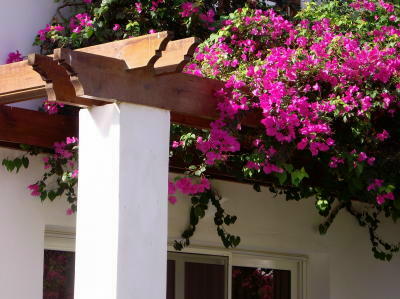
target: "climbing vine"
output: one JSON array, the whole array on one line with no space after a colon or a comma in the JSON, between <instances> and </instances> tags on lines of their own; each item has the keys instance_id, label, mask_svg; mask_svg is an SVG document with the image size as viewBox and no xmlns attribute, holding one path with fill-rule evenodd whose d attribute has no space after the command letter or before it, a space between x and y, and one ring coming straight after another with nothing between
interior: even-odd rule
<instances>
[{"instance_id":1,"label":"climbing vine","mask_svg":"<svg viewBox=\"0 0 400 299\"><path fill-rule=\"evenodd\" d=\"M225 247L236 247L240 242L240 237L230 234L225 228L236 222L237 217L226 212L221 205L221 196L212 188L208 179L213 171L228 171L240 180L254 183L254 191L260 191L263 185L268 186L271 192L284 195L287 200L315 199L315 207L327 220L320 225L320 233L325 234L340 211L347 211L357 219L360 225L368 229L374 256L382 260L390 260L400 245L387 243L377 233L382 216L396 221L400 218L399 177L400 161L399 157L400 33L400 8L396 1L370 0L328 1L320 5L312 3L292 19L257 2L201 1L197 2L169 1L87 1L81 2L65 1L52 23L38 33L36 42L46 54L56 47L76 48L161 30L173 30L178 37L194 35L207 39L197 50L193 62L186 67L186 72L223 81L225 86L217 92L219 118L211 123L209 131L174 125L171 128L171 157L184 165L185 173L169 183L169 201L173 204L177 200L175 194L179 192L191 196L190 224L175 245L176 250L188 246L199 222L211 204L216 208L214 220L218 233ZM71 205L71 212L76 210L76 196L73 190L77 180L76 164L77 140L71 139L55 145L54 155L44 161L49 170L40 181L30 187L32 194L51 200L65 193ZM48 178L55 175L58 186L52 192L48 187ZM62 11L65 7L72 8L72 17L66 17ZM9 170L20 169L10 166L14 161L3 162Z\"/></svg>"}]
</instances>

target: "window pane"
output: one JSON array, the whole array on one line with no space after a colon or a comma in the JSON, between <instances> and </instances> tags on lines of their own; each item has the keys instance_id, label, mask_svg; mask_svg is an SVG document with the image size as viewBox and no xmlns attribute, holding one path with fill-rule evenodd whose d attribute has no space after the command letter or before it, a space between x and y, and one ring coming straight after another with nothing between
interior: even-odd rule
<instances>
[{"instance_id":1,"label":"window pane","mask_svg":"<svg viewBox=\"0 0 400 299\"><path fill-rule=\"evenodd\" d=\"M75 254L72 252L59 251L49 250L45 250L44 255L44 274L43 299L73 299L74 295L74 276Z\"/></svg>"},{"instance_id":2,"label":"window pane","mask_svg":"<svg viewBox=\"0 0 400 299\"><path fill-rule=\"evenodd\" d=\"M279 270L260 268L232 266L232 299L290 299L290 271L284 270Z\"/></svg>"},{"instance_id":3,"label":"window pane","mask_svg":"<svg viewBox=\"0 0 400 299\"><path fill-rule=\"evenodd\" d=\"M167 263L167 299L175 299L175 261L173 260L168 260Z\"/></svg>"},{"instance_id":4,"label":"window pane","mask_svg":"<svg viewBox=\"0 0 400 299\"><path fill-rule=\"evenodd\" d=\"M223 265L207 264L203 263L185 262L185 299L225 299L225 266Z\"/></svg>"}]
</instances>

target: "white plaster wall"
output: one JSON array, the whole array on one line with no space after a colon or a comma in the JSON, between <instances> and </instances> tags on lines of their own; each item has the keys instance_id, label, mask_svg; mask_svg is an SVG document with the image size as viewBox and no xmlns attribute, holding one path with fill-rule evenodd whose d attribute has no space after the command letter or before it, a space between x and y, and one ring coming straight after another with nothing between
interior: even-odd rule
<instances>
[{"instance_id":1,"label":"white plaster wall","mask_svg":"<svg viewBox=\"0 0 400 299\"><path fill-rule=\"evenodd\" d=\"M43 166L38 163L40 158L31 159L31 167L27 170L21 170L19 174L7 173L1 165L0 170L0 236L1 240L0 251L0 298L9 299L23 299L42 298L43 253L44 243L44 232L46 224L57 224L65 227L74 226L74 216L66 216L66 201L59 201L53 205L43 204L36 198L31 197L27 186L35 182L40 176ZM16 157L21 152L12 150L0 149L0 163L3 157Z\"/></svg>"},{"instance_id":2,"label":"white plaster wall","mask_svg":"<svg viewBox=\"0 0 400 299\"><path fill-rule=\"evenodd\" d=\"M55 12L58 5L60 5L51 0L14 0L10 1L6 0L0 0L0 41L0 64L4 63L9 52L18 50L25 55L35 52L37 50L32 45L37 32L48 24Z\"/></svg>"}]
</instances>

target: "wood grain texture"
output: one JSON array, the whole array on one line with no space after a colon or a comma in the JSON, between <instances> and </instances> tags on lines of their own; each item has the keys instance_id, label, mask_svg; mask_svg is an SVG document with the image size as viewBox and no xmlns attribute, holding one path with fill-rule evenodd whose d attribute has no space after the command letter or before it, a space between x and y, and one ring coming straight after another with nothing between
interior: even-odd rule
<instances>
[{"instance_id":1,"label":"wood grain texture","mask_svg":"<svg viewBox=\"0 0 400 299\"><path fill-rule=\"evenodd\" d=\"M66 137L77 136L78 134L78 119L76 116L54 115L48 115L47 113L6 106L0 106L0 141L2 142L14 144L25 144L47 148L51 148L54 142L65 140Z\"/></svg>"},{"instance_id":2,"label":"wood grain texture","mask_svg":"<svg viewBox=\"0 0 400 299\"><path fill-rule=\"evenodd\" d=\"M154 76L153 72L146 69L127 71L127 66L124 60L62 49L55 52L54 58L66 68L70 70L70 77L75 88L75 95L81 98L92 99L110 102L115 101L129 102L137 104L150 106L169 110L177 115L191 115L203 119L212 119L217 116L216 107L217 102L214 96L215 91L223 86L222 82L181 73L174 73L162 76Z\"/></svg>"}]
</instances>

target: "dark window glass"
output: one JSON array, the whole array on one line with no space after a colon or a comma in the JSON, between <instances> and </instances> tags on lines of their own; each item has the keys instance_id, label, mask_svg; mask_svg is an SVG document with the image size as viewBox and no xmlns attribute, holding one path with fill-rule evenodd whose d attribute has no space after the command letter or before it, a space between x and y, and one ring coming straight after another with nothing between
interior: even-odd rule
<instances>
[{"instance_id":1,"label":"dark window glass","mask_svg":"<svg viewBox=\"0 0 400 299\"><path fill-rule=\"evenodd\" d=\"M223 265L207 264L203 263L185 262L185 299L225 299L225 266Z\"/></svg>"},{"instance_id":2,"label":"dark window glass","mask_svg":"<svg viewBox=\"0 0 400 299\"><path fill-rule=\"evenodd\" d=\"M175 299L175 261L173 260L168 260L167 265L167 299Z\"/></svg>"},{"instance_id":3,"label":"dark window glass","mask_svg":"<svg viewBox=\"0 0 400 299\"><path fill-rule=\"evenodd\" d=\"M43 299L73 299L74 295L74 276L75 256L74 252L70 252L49 250L45 250L44 255L44 280Z\"/></svg>"},{"instance_id":4,"label":"dark window glass","mask_svg":"<svg viewBox=\"0 0 400 299\"><path fill-rule=\"evenodd\" d=\"M260 268L244 267L232 266L232 299L290 299L290 271L284 270L279 270Z\"/></svg>"}]
</instances>

